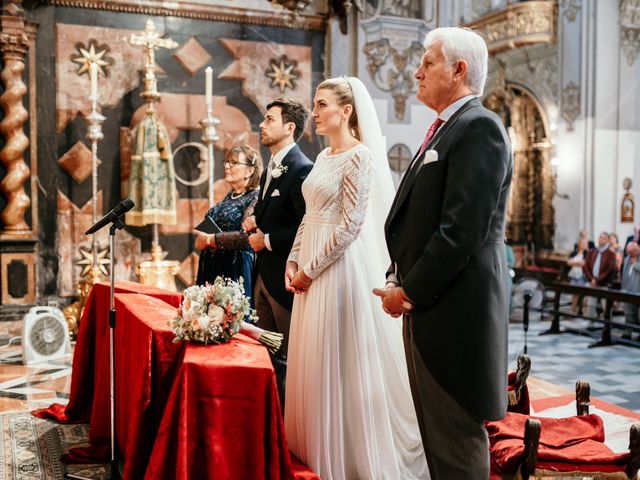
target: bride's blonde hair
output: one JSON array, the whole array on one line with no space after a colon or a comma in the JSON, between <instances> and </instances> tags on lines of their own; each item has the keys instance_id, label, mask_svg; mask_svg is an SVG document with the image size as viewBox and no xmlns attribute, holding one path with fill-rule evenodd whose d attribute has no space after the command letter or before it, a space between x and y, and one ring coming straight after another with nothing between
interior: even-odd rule
<instances>
[{"instance_id":1,"label":"bride's blonde hair","mask_svg":"<svg viewBox=\"0 0 640 480\"><path fill-rule=\"evenodd\" d=\"M317 90L324 89L331 91L335 96L339 106L352 105L352 112L348 120L348 126L352 134L356 139L361 140L360 136L359 127L352 89L345 77L338 77L325 80L318 85Z\"/></svg>"}]
</instances>

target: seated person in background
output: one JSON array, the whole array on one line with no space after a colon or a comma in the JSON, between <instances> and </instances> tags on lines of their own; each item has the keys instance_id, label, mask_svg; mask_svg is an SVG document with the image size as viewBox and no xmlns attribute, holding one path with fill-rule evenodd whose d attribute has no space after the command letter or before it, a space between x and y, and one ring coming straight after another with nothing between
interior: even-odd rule
<instances>
[{"instance_id":1,"label":"seated person in background","mask_svg":"<svg viewBox=\"0 0 640 480\"><path fill-rule=\"evenodd\" d=\"M251 277L254 259L254 254L249 244L248 236L241 228L243 220L252 214L259 195L259 183L262 170L262 163L256 150L249 146L245 145L232 148L226 153L224 161L224 178L231 189L221 202L209 209L207 214L221 229L223 233L209 234L198 232L194 246L201 251L200 255L196 285L203 285L207 282L212 283L217 276L223 276L237 281L241 276L244 280L244 289L247 296L251 297Z\"/></svg>"},{"instance_id":2,"label":"seated person in background","mask_svg":"<svg viewBox=\"0 0 640 480\"><path fill-rule=\"evenodd\" d=\"M589 286L596 287L608 287L614 277L617 268L615 255L610 249L608 232L601 232L598 239L598 246L590 251L587 255L583 268L583 272L589 283ZM595 298L589 298L589 316L596 317L596 304L597 302Z\"/></svg>"},{"instance_id":3,"label":"seated person in background","mask_svg":"<svg viewBox=\"0 0 640 480\"><path fill-rule=\"evenodd\" d=\"M640 248L637 242L631 241L627 246L626 251L627 255L625 259L622 272L621 285L622 290L624 290L635 293L640 293L640 262L638 262L638 256L640 253ZM639 313L639 304L624 303L625 323L638 325L640 324ZM625 329L623 338L631 339L632 329Z\"/></svg>"},{"instance_id":4,"label":"seated person in background","mask_svg":"<svg viewBox=\"0 0 640 480\"><path fill-rule=\"evenodd\" d=\"M570 267L568 274L569 280L572 285L586 286L588 282L583 270L584 264L589 250L587 238L580 238L578 242L576 250L566 264ZM577 314L578 308L579 295L572 295L572 312Z\"/></svg>"}]
</instances>

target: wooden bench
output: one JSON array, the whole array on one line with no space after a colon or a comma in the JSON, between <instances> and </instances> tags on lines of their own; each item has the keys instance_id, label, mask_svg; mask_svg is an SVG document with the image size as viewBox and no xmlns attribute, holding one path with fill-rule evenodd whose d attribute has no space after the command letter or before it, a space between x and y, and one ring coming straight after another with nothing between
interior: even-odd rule
<instances>
[{"instance_id":1,"label":"wooden bench","mask_svg":"<svg viewBox=\"0 0 640 480\"><path fill-rule=\"evenodd\" d=\"M560 328L560 317L582 318L603 324L603 329L599 335L600 339L588 347L608 346L615 344L624 344L640 348L640 341L618 337L612 337L611 332L612 327L624 329L630 329L636 333L640 332L640 325L629 324L612 319L612 310L614 302L622 302L636 304L640 304L640 294L611 288L574 285L564 281L554 281L547 287L555 292L552 314L552 323L550 328L541 334L558 334L566 332L593 336L598 334L583 328L569 327ZM597 298L606 300L603 318L595 318L560 310L560 298L563 293Z\"/></svg>"}]
</instances>

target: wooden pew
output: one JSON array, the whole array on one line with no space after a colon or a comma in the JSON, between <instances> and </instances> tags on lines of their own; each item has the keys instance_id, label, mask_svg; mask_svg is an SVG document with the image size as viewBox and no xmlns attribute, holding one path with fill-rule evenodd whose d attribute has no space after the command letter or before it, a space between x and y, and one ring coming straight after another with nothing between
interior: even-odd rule
<instances>
[{"instance_id":1,"label":"wooden pew","mask_svg":"<svg viewBox=\"0 0 640 480\"><path fill-rule=\"evenodd\" d=\"M640 325L633 325L612 319L612 309L614 302L622 302L640 304L640 294L611 288L573 285L567 282L555 281L547 287L555 292L554 302L552 312L553 316L551 327L541 334L557 334L567 332L593 336L593 332L573 327L560 328L560 317L583 318L604 324L599 340L588 346L595 347L612 345L617 343L640 347L640 341L611 336L611 327L630 329L636 333L640 332ZM560 298L563 293L592 297L605 300L604 318L597 318L574 314L560 309Z\"/></svg>"}]
</instances>

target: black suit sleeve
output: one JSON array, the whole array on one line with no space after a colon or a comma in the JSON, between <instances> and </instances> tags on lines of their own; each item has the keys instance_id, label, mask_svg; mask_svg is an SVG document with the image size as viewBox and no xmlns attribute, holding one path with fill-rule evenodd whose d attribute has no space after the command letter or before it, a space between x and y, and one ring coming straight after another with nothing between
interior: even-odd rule
<instances>
[{"instance_id":1,"label":"black suit sleeve","mask_svg":"<svg viewBox=\"0 0 640 480\"><path fill-rule=\"evenodd\" d=\"M439 227L427 243L421 256L403 279L403 287L408 297L418 306L429 307L467 264L471 255L480 250L487 239L492 219L498 207L501 193L510 166L509 148L500 126L491 117L479 117L470 121L461 133L458 141L451 149L448 158L448 167Z\"/></svg>"},{"instance_id":2,"label":"black suit sleeve","mask_svg":"<svg viewBox=\"0 0 640 480\"><path fill-rule=\"evenodd\" d=\"M304 198L302 194L302 185L313 165L305 166L297 173L298 175L291 188L292 207L296 220L296 225L290 228L269 232L269 241L273 252L283 252L288 254L294 241L298 227L305 213L306 208Z\"/></svg>"}]
</instances>

